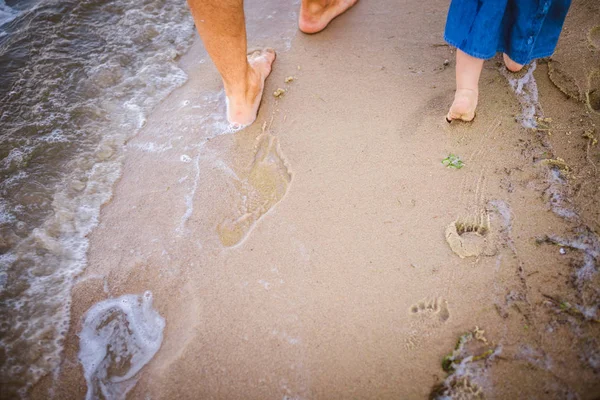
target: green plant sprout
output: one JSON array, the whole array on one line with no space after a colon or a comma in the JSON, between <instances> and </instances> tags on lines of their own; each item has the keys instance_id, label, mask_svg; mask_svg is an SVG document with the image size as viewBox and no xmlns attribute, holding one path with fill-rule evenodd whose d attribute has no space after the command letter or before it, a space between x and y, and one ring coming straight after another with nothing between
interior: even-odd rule
<instances>
[{"instance_id":1,"label":"green plant sprout","mask_svg":"<svg viewBox=\"0 0 600 400\"><path fill-rule=\"evenodd\" d=\"M452 154L448 154L450 155L442 160L442 164L449 168L460 169L465 165L463 161L461 160L459 156Z\"/></svg>"}]
</instances>

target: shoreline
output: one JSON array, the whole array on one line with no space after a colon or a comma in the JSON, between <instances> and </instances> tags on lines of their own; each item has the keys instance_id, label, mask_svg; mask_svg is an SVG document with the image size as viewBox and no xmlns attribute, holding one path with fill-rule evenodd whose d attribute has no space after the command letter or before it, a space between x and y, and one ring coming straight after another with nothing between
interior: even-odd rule
<instances>
[{"instance_id":1,"label":"shoreline","mask_svg":"<svg viewBox=\"0 0 600 400\"><path fill-rule=\"evenodd\" d=\"M434 386L465 377L444 374L440 363L462 334L478 326L503 359L486 358L470 365L469 383L491 398L509 398L517 393L536 395L542 386L550 399L574 392L585 399L598 392L592 361L599 347L588 339L599 333L596 324L547 300L546 295L584 307L593 306L597 276L592 277L579 298L568 279L588 253L597 265L593 243L580 252L574 242L583 221L593 238L597 194L585 192L571 202L573 175L596 185L592 166L576 160L587 141L565 144L557 134L563 130L583 131L600 122L600 118L555 88L549 77L548 64L541 61L535 73L543 113L557 133L526 130L515 121L521 107L505 78L490 60L482 73L480 111L474 124L448 125L442 120L453 93L453 62L445 69L444 60L453 58L452 49L439 45L445 10L441 2L424 7L414 0L399 14L391 2L357 5L318 36L294 35L290 50L278 56L256 124L236 134L215 135L224 124L221 82L197 40L180 62L189 78L152 112L145 127L127 145L122 177L114 188L112 200L102 208L100 223L90 236L89 264L73 290L72 321L55 395L61 398L83 398L85 386L77 358L80 317L94 304L106 298L152 291L155 309L166 321L162 347L142 372L128 398L323 398L342 397L425 398ZM477 257L459 258L446 241L445 228L458 221L471 221L480 214L490 219L485 248ZM580 4L567 21L568 32L556 53L576 41L591 20ZM578 219L564 219L549 211L548 201L557 199L581 210ZM465 169L446 169L440 162L451 152L465 158ZM539 161L563 157L575 175ZM51 384L48 378L33 391L32 398L43 398ZM578 68L588 68L600 56L591 50ZM554 236L564 251L536 239ZM288 91L280 100L271 93L284 85ZM551 176L558 176L555 192L546 188ZM224 241L218 226L232 233ZM284 79L292 74L296 79L286 86ZM480 240L463 234L461 240Z\"/></svg>"}]
</instances>

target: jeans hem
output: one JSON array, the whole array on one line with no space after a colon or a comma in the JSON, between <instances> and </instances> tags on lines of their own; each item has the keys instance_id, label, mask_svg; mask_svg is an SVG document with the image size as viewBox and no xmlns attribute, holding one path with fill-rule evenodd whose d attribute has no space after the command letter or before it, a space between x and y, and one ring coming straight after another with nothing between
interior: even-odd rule
<instances>
[{"instance_id":1,"label":"jeans hem","mask_svg":"<svg viewBox=\"0 0 600 400\"><path fill-rule=\"evenodd\" d=\"M457 44L458 43L453 40L449 39L445 33L444 38L444 40L449 44L453 46L467 54L473 57L486 60L494 57L496 53L496 51L490 54L485 54L473 51L471 49L467 49L465 46L461 46Z\"/></svg>"},{"instance_id":2,"label":"jeans hem","mask_svg":"<svg viewBox=\"0 0 600 400\"><path fill-rule=\"evenodd\" d=\"M554 49L550 50L542 51L539 50L535 52L527 58L511 55L501 44L492 54L485 54L473 51L463 46L458 45L456 41L449 39L445 33L444 35L444 40L449 44L459 49L465 53L473 57L486 60L493 58L496 54L500 52L505 53L514 61L519 64L526 65L532 61L536 59L548 57L554 53Z\"/></svg>"},{"instance_id":3,"label":"jeans hem","mask_svg":"<svg viewBox=\"0 0 600 400\"><path fill-rule=\"evenodd\" d=\"M518 56L511 55L510 53L505 50L503 46L498 47L498 52L502 52L507 54L511 59L517 63L522 65L526 65L530 63L534 60L551 56L554 52L554 50L538 51L534 52L533 54L526 58L522 58Z\"/></svg>"}]
</instances>

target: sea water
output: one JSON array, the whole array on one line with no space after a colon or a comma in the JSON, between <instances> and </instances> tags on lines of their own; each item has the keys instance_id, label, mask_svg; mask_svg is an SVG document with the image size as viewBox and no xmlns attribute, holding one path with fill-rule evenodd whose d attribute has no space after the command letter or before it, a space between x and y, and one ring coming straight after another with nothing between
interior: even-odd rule
<instances>
[{"instance_id":1,"label":"sea water","mask_svg":"<svg viewBox=\"0 0 600 400\"><path fill-rule=\"evenodd\" d=\"M70 292L74 278L85 268L88 243L86 237L97 223L100 206L110 198L113 184L120 175L122 148L126 140L137 133L151 109L188 78L178 66L178 58L186 52L194 37L194 26L185 0L64 0L8 1L0 0L0 369L2 397L11 398L22 395L43 376L56 371L60 363L62 344L70 321Z\"/></svg>"}]
</instances>

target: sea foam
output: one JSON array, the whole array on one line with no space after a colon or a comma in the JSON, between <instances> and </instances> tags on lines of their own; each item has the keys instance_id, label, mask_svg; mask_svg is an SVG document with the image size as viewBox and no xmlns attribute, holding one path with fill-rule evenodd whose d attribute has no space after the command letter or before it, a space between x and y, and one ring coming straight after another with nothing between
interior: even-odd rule
<instances>
[{"instance_id":1,"label":"sea foam","mask_svg":"<svg viewBox=\"0 0 600 400\"><path fill-rule=\"evenodd\" d=\"M139 372L153 357L161 346L165 321L152 307L152 293L147 291L142 295L124 295L118 298L108 299L98 303L91 307L84 316L83 327L80 333L80 349L78 357L83 367L88 389L85 400L100 398L113 399L124 399L126 395L137 383Z\"/></svg>"},{"instance_id":2,"label":"sea foam","mask_svg":"<svg viewBox=\"0 0 600 400\"><path fill-rule=\"evenodd\" d=\"M64 340L69 328L72 285L87 265L88 236L98 222L100 207L110 199L113 185L120 175L124 143L139 131L151 110L188 78L178 64L179 58L187 51L194 37L194 25L185 1L145 0L130 2L122 0L70 2L58 0L51 2L42 2L17 14L11 25L19 29L19 34L4 36L0 54L7 60L15 59L23 64L11 73L8 67L1 78L6 87L0 87L3 112L0 164L0 175L8 177L0 182L0 355L0 374L3 379L1 397L24 398L42 376L59 374ZM4 2L0 0L0 13L5 11ZM16 59L22 52L28 58ZM36 49L24 53L20 49Z\"/></svg>"}]
</instances>

